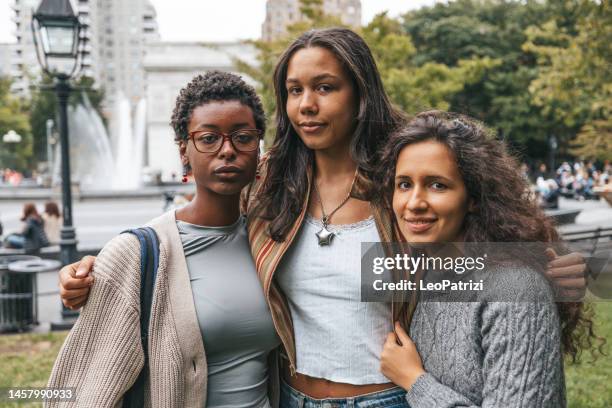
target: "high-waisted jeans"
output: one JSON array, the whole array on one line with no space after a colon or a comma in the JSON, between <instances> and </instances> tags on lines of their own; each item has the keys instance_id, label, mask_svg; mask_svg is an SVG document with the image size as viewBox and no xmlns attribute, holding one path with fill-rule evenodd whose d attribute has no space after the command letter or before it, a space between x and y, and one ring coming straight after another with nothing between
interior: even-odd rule
<instances>
[{"instance_id":1,"label":"high-waisted jeans","mask_svg":"<svg viewBox=\"0 0 612 408\"><path fill-rule=\"evenodd\" d=\"M410 408L405 398L406 391L399 387L392 388L381 391L344 398L334 398L318 399L312 398L296 390L281 380L280 404L280 408L379 408Z\"/></svg>"}]
</instances>

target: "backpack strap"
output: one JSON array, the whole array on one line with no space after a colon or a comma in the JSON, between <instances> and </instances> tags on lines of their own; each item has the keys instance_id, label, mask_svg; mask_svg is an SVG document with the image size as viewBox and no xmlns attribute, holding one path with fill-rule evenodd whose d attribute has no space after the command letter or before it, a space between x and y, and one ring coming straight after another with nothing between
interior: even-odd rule
<instances>
[{"instance_id":1,"label":"backpack strap","mask_svg":"<svg viewBox=\"0 0 612 408\"><path fill-rule=\"evenodd\" d=\"M159 242L156 232L150 227L144 227L123 231L123 233L132 233L139 239L141 252L140 303L140 320L141 342L144 355L144 363L143 368L133 386L128 390L124 396L123 403L123 408L144 407L144 396L146 383L149 373L148 334L154 289L159 263Z\"/></svg>"}]
</instances>

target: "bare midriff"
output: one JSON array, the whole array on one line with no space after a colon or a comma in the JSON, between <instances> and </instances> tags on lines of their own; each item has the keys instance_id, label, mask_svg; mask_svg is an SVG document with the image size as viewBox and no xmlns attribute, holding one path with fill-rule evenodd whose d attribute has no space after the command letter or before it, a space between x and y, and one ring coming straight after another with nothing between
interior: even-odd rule
<instances>
[{"instance_id":1,"label":"bare midriff","mask_svg":"<svg viewBox=\"0 0 612 408\"><path fill-rule=\"evenodd\" d=\"M289 370L288 364L283 364L283 380L293 388L310 397L315 399L332 398L346 398L376 392L395 387L394 383L356 385L345 383L336 382L320 378L311 377L303 374L297 373L292 376Z\"/></svg>"}]
</instances>

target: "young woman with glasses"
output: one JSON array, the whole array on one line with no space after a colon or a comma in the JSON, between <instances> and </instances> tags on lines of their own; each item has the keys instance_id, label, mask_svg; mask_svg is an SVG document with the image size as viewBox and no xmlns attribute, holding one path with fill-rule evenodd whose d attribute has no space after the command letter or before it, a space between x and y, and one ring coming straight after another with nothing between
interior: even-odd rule
<instances>
[{"instance_id":1,"label":"young woman with glasses","mask_svg":"<svg viewBox=\"0 0 612 408\"><path fill-rule=\"evenodd\" d=\"M409 327L415 304L368 304L360 302L360 242L393 241L392 217L375 187L380 184L376 168L380 151L391 133L404 123L404 116L392 106L386 94L372 55L362 38L347 28L308 31L294 41L281 56L274 73L274 86L276 94L276 138L260 168L260 178L245 192L250 246L258 276L263 288L285 356L283 360L284 385L281 406L313 406L324 401L337 404L405 406L405 391L391 382L380 371L380 356L386 336L396 320ZM78 307L86 301L88 289L85 284L93 259L85 259L83 263L67 266L60 272L64 303L71 307ZM553 273L561 272L559 282L580 289L584 287L584 264L579 256L571 255L557 258ZM581 275L573 281L565 277Z\"/></svg>"},{"instance_id":2,"label":"young woman with glasses","mask_svg":"<svg viewBox=\"0 0 612 408\"><path fill-rule=\"evenodd\" d=\"M270 351L276 348L279 342L249 251L245 217L239 213L240 192L255 176L261 137L266 127L262 105L254 90L238 77L230 73L210 72L194 78L180 93L171 119L186 175L192 173L197 190L194 199L183 208L169 212L150 222L160 240L159 268L155 285L149 332L149 376L146 399L151 406L194 407L269 407L272 399L274 406L278 388L273 387L277 372L269 363ZM49 387L73 387L77 405L91 407L113 407L118 405L143 368L139 313L140 307L140 248L138 239L130 234L122 234L110 241L98 255L93 271L96 279L91 288L88 302L60 351L49 382Z\"/></svg>"}]
</instances>

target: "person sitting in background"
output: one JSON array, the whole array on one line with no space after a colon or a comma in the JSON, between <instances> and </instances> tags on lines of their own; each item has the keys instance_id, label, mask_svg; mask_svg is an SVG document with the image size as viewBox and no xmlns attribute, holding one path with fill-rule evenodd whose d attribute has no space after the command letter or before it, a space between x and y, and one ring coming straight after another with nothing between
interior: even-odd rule
<instances>
[{"instance_id":1,"label":"person sitting in background","mask_svg":"<svg viewBox=\"0 0 612 408\"><path fill-rule=\"evenodd\" d=\"M18 233L9 234L5 240L7 248L21 249L25 249L26 253L37 253L41 248L49 245L49 241L44 230L44 221L38 213L34 203L25 203L23 209L23 215L21 219L24 223L22 231Z\"/></svg>"},{"instance_id":2,"label":"person sitting in background","mask_svg":"<svg viewBox=\"0 0 612 408\"><path fill-rule=\"evenodd\" d=\"M558 184L554 179L550 178L547 179L540 175L536 180L536 192L539 198L540 206L541 208L552 209L558 209L559 188Z\"/></svg>"},{"instance_id":3,"label":"person sitting in background","mask_svg":"<svg viewBox=\"0 0 612 408\"><path fill-rule=\"evenodd\" d=\"M44 223L44 230L46 235L48 239L51 244L59 244L60 240L60 234L62 223L63 221L57 203L50 201L45 204L45 210L42 216Z\"/></svg>"}]
</instances>

